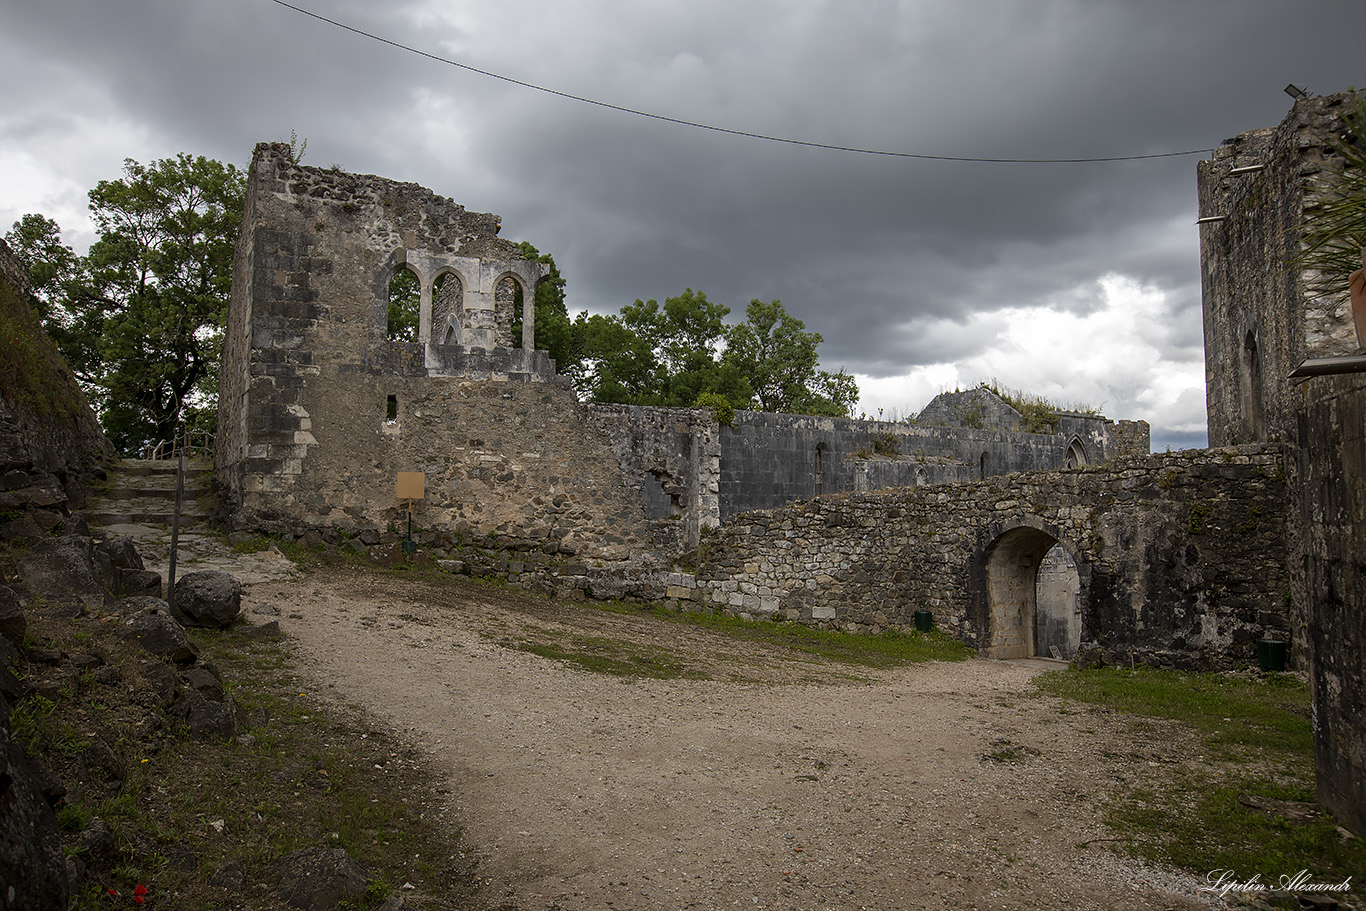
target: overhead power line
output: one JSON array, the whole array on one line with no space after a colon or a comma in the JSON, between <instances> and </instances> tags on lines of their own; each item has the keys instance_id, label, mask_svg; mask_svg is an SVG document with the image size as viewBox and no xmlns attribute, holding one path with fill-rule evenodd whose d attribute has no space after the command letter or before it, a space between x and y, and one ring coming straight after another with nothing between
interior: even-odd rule
<instances>
[{"instance_id":1,"label":"overhead power line","mask_svg":"<svg viewBox=\"0 0 1366 911\"><path fill-rule=\"evenodd\" d=\"M938 161L1004 164L1063 164L1113 162L1168 158L1210 153L1212 148L1138 155L1066 158L1007 158L937 155L862 148L783 137L703 123L640 110L562 91L486 70L425 51L316 13L283 0L270 0L278 5L349 32L434 61L525 88L573 101L650 119L718 133L766 141L827 150L897 158Z\"/></svg>"}]
</instances>

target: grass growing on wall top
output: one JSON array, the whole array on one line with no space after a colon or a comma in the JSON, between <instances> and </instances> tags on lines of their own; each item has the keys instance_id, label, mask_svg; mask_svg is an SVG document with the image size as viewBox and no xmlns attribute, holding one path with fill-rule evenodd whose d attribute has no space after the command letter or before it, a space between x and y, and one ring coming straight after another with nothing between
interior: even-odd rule
<instances>
[{"instance_id":1,"label":"grass growing on wall top","mask_svg":"<svg viewBox=\"0 0 1366 911\"><path fill-rule=\"evenodd\" d=\"M0 282L0 395L21 410L34 417L65 417L79 414L83 404L74 378L52 341L43 330L36 314L24 299L7 284Z\"/></svg>"}]
</instances>

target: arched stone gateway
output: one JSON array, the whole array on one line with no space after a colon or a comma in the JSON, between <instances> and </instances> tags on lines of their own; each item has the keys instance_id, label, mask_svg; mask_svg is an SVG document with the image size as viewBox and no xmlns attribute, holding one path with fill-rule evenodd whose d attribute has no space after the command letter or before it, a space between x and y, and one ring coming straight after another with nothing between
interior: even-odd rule
<instances>
[{"instance_id":1,"label":"arched stone gateway","mask_svg":"<svg viewBox=\"0 0 1366 911\"><path fill-rule=\"evenodd\" d=\"M985 549L979 562L985 583L981 586L985 602L979 613L983 656L1001 659L1041 656L1069 659L1075 656L1081 640L1081 617L1090 574L1080 553L1062 541L1057 531L1042 522L1020 525L998 533Z\"/></svg>"}]
</instances>

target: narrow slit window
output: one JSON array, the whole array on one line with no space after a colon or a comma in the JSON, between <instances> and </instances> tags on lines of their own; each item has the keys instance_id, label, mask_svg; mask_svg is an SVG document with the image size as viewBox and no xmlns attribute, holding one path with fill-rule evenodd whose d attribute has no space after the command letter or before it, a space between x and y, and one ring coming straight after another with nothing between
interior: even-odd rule
<instances>
[{"instance_id":1,"label":"narrow slit window","mask_svg":"<svg viewBox=\"0 0 1366 911\"><path fill-rule=\"evenodd\" d=\"M396 422L398 410L397 396L392 394L387 396L386 412L386 416L385 420L390 423Z\"/></svg>"}]
</instances>

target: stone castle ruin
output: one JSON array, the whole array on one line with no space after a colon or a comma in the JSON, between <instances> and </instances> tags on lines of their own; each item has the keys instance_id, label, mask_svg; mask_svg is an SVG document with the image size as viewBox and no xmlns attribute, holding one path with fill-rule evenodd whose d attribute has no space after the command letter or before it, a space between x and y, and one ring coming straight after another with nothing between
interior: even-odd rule
<instances>
[{"instance_id":1,"label":"stone castle ruin","mask_svg":"<svg viewBox=\"0 0 1366 911\"><path fill-rule=\"evenodd\" d=\"M473 212L415 185L297 165L285 144L261 144L250 167L221 377L218 477L235 524L293 533L310 529L375 541L390 535L402 512L393 487L398 471L423 471L427 484L418 519L423 530L463 540L484 539L545 553L618 560L649 554L670 558L697 544L702 534L741 513L818 495L949 482L1090 463L1148 450L1147 424L1063 413L1046 433L1022 433L1020 414L986 389L941 396L916 425L741 412L730 426L717 425L708 410L581 405L544 351L535 351L532 300L545 270L498 236L499 218ZM411 272L421 291L415 340L393 338L388 305L389 281L403 269ZM513 301L520 290L523 305L521 338L513 339Z\"/></svg>"},{"instance_id":2,"label":"stone castle ruin","mask_svg":"<svg viewBox=\"0 0 1366 911\"><path fill-rule=\"evenodd\" d=\"M1222 666L1252 656L1256 638L1284 627L1282 474L1276 457L1257 451L1150 458L1147 424L1063 412L1042 432L1028 432L1019 413L987 388L942 394L911 424L746 412L720 426L709 410L580 404L545 352L535 351L530 302L543 270L498 236L499 219L475 213L415 185L297 165L284 144L261 144L251 164L225 347L216 467L226 513L235 526L378 543L402 536L407 505L395 495L398 472L423 472L425 488L414 515L423 543L447 549L474 543L520 556L493 569L561 595L618 594L666 600L685 606L862 630L912 627L917 610L989 656L1074 655L1080 650L1184 666ZM416 338L393 338L388 302L389 281L406 268L420 287ZM516 290L525 302L520 340L511 333Z\"/></svg>"},{"instance_id":3,"label":"stone castle ruin","mask_svg":"<svg viewBox=\"0 0 1366 911\"><path fill-rule=\"evenodd\" d=\"M516 290L529 302L541 268L497 236L499 223L413 185L299 166L284 145L258 145L251 168L224 359L217 470L227 516L239 527L378 542L398 535L397 471L423 471L427 486L417 514L426 544L445 548L473 541L514 554L489 565L513 581L562 596L631 595L698 610L775 617L852 630L910 628L918 611L990 657L1052 655L1191 668L1228 668L1253 660L1259 639L1289 639L1292 665L1310 670L1314 684L1321 799L1351 825L1366 821L1357 777L1364 764L1363 621L1366 501L1363 383L1356 373L1292 381L1288 374L1306 357L1353 353L1342 300L1309 297L1298 274L1285 268L1313 182L1330 158L1320 137L1342 118L1343 97L1301 99L1280 127L1241 134L1199 167L1211 450L1148 455L1147 425L1065 413L1044 433L1026 433L1017 413L983 389L942 396L911 425L744 412L723 427L705 410L582 405L535 344L528 303L520 340L511 331ZM400 268L413 270L421 292L416 339L389 338L386 290Z\"/></svg>"}]
</instances>

